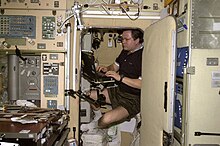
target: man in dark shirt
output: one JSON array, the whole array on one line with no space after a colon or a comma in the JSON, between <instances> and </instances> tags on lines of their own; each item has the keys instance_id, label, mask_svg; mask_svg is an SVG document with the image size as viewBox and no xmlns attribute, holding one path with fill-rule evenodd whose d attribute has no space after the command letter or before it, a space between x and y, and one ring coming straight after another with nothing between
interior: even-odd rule
<instances>
[{"instance_id":1,"label":"man in dark shirt","mask_svg":"<svg viewBox=\"0 0 220 146\"><path fill-rule=\"evenodd\" d=\"M102 116L98 121L98 128L107 128L115 124L117 124L130 119L140 112L140 108L141 78L142 56L143 46L143 32L138 29L127 30L123 31L122 36L122 43L123 49L120 54L116 59L114 63L106 67L104 66L98 66L97 69L99 71L105 72L105 76L112 77L118 82L118 87L114 88L105 89L101 92L106 98L106 102L112 104L112 109L104 114ZM90 98L97 99L97 92L90 92ZM98 110L100 108L94 107L95 110Z\"/></svg>"}]
</instances>

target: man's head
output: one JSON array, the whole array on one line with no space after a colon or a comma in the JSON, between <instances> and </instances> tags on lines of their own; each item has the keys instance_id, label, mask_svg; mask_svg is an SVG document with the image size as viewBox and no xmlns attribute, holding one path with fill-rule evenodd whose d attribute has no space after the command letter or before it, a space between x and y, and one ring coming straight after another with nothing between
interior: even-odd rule
<instances>
[{"instance_id":1,"label":"man's head","mask_svg":"<svg viewBox=\"0 0 220 146\"><path fill-rule=\"evenodd\" d=\"M123 31L122 36L122 43L124 50L131 51L135 50L136 48L140 47L143 42L143 32L141 30L137 29L129 29L131 30L127 30Z\"/></svg>"}]
</instances>

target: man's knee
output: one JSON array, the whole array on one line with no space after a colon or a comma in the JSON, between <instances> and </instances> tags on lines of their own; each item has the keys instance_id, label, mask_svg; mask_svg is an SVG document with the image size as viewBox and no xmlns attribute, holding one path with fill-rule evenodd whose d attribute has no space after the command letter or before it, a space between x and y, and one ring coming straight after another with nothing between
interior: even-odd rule
<instances>
[{"instance_id":1,"label":"man's knee","mask_svg":"<svg viewBox=\"0 0 220 146\"><path fill-rule=\"evenodd\" d=\"M99 124L104 125L108 125L112 123L113 122L111 117L113 117L109 114L104 114L99 120Z\"/></svg>"},{"instance_id":2,"label":"man's knee","mask_svg":"<svg viewBox=\"0 0 220 146\"><path fill-rule=\"evenodd\" d=\"M104 114L100 120L104 123L106 123L107 124L112 122L111 116L112 117L110 114Z\"/></svg>"}]
</instances>

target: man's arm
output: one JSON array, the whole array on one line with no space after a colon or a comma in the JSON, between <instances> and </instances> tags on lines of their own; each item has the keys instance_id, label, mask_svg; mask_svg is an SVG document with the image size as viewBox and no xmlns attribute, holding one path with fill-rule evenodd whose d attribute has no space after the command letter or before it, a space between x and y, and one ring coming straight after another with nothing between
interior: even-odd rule
<instances>
[{"instance_id":1,"label":"man's arm","mask_svg":"<svg viewBox=\"0 0 220 146\"><path fill-rule=\"evenodd\" d=\"M114 63L110 65L106 67L107 66L99 66L97 67L97 71L107 72L108 71L113 71L117 72L119 69L119 67Z\"/></svg>"},{"instance_id":2,"label":"man's arm","mask_svg":"<svg viewBox=\"0 0 220 146\"><path fill-rule=\"evenodd\" d=\"M142 83L141 79L132 79L127 77L123 77L122 81L121 79L120 79L122 83L123 83L134 88L141 89L141 83Z\"/></svg>"},{"instance_id":3,"label":"man's arm","mask_svg":"<svg viewBox=\"0 0 220 146\"><path fill-rule=\"evenodd\" d=\"M119 67L114 63L112 64L107 67L107 71L113 71L117 72L119 69Z\"/></svg>"},{"instance_id":4,"label":"man's arm","mask_svg":"<svg viewBox=\"0 0 220 146\"><path fill-rule=\"evenodd\" d=\"M141 89L141 78L135 79L129 78L125 76L119 75L120 74L114 71L108 71L106 74L107 76L112 77L116 80L124 83L125 84L134 88Z\"/></svg>"}]
</instances>

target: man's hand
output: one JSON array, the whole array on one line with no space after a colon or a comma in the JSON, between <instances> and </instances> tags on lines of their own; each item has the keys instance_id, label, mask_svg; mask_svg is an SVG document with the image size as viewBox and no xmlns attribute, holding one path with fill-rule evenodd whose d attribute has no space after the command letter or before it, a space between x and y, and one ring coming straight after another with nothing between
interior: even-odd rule
<instances>
[{"instance_id":1,"label":"man's hand","mask_svg":"<svg viewBox=\"0 0 220 146\"><path fill-rule=\"evenodd\" d=\"M108 77L111 77L118 81L120 81L120 75L114 71L108 71L108 73L107 71L105 75Z\"/></svg>"},{"instance_id":2,"label":"man's hand","mask_svg":"<svg viewBox=\"0 0 220 146\"><path fill-rule=\"evenodd\" d=\"M97 66L96 70L100 72L106 73L108 70L106 66Z\"/></svg>"}]
</instances>

